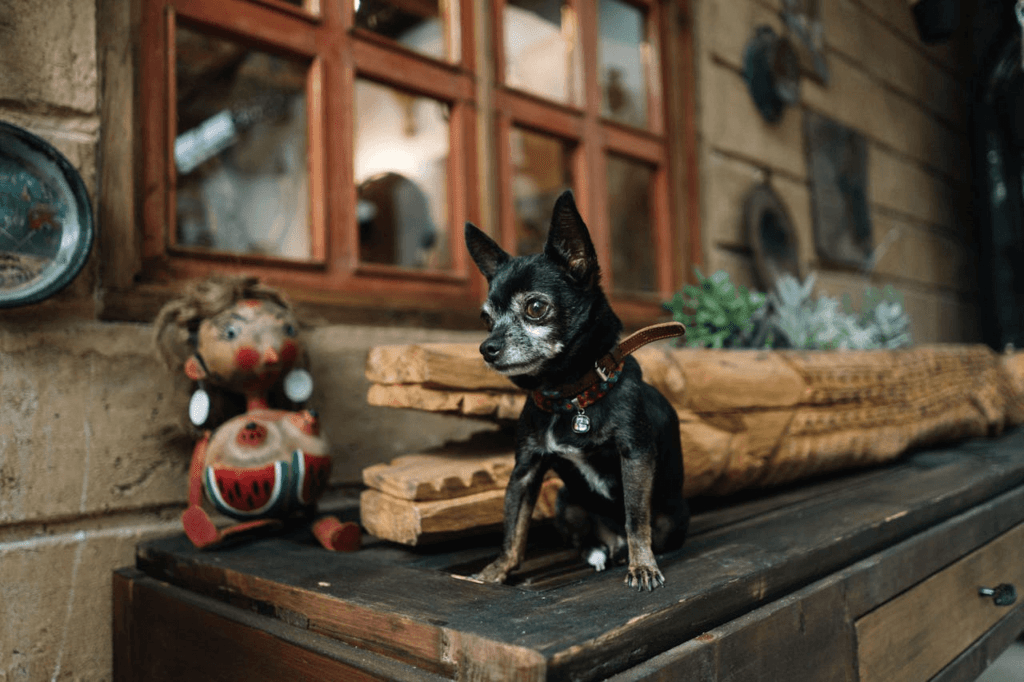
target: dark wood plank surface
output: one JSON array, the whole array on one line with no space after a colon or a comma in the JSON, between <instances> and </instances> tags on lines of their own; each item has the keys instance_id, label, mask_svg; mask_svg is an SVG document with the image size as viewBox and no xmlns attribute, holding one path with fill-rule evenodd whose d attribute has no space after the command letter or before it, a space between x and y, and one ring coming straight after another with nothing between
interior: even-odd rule
<instances>
[{"instance_id":1,"label":"dark wood plank surface","mask_svg":"<svg viewBox=\"0 0 1024 682\"><path fill-rule=\"evenodd\" d=\"M114 682L158 682L183 680L209 682L259 682L343 680L347 682L439 682L444 677L401 664L389 658L354 648L328 638L317 637L278 619L260 616L149 578L134 569L122 569L113 576L114 620Z\"/></svg>"},{"instance_id":2,"label":"dark wood plank surface","mask_svg":"<svg viewBox=\"0 0 1024 682\"><path fill-rule=\"evenodd\" d=\"M580 566L542 530L535 531L527 563L512 585L481 585L452 574L470 572L496 554L497 538L422 550L410 550L378 541L353 554L332 554L319 549L305 533L296 532L216 551L196 552L182 535L139 546L137 565L146 575L304 627L309 630L444 675L465 677L482 661L519 679L600 679L628 668L881 551L928 528L1024 484L1024 430L997 438L972 441L956 447L913 454L888 467L855 473L726 504L699 504L690 540L681 550L658 557L668 585L651 593L636 593L624 587L622 567L596 574Z\"/></svg>"},{"instance_id":3,"label":"dark wood plank surface","mask_svg":"<svg viewBox=\"0 0 1024 682\"><path fill-rule=\"evenodd\" d=\"M816 682L859 679L855 671L857 652L853 622L869 611L885 603L976 549L1024 523L1024 486L1019 486L797 591L687 641L612 678L608 682L667 682L671 680L700 680L704 682L758 682L783 679L789 682ZM966 682L974 679L1024 628L1024 602L1007 610L1001 621L948 665L930 682ZM963 585L965 598L974 598L975 585ZM933 622L935 628L951 627L947 621ZM823 654L830 662L826 668L821 666Z\"/></svg>"}]
</instances>

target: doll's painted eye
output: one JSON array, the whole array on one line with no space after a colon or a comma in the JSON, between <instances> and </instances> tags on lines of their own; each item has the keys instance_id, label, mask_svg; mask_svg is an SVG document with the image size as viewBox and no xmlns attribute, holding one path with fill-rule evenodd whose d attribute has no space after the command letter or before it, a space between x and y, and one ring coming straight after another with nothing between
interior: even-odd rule
<instances>
[{"instance_id":1,"label":"doll's painted eye","mask_svg":"<svg viewBox=\"0 0 1024 682\"><path fill-rule=\"evenodd\" d=\"M291 337L295 337L297 334L297 330L294 325L290 324L286 324L284 327L284 332L287 336Z\"/></svg>"},{"instance_id":2,"label":"doll's painted eye","mask_svg":"<svg viewBox=\"0 0 1024 682\"><path fill-rule=\"evenodd\" d=\"M525 309L526 316L532 320L539 320L547 313L549 306L546 301L539 299L532 299L527 305Z\"/></svg>"},{"instance_id":3,"label":"doll's painted eye","mask_svg":"<svg viewBox=\"0 0 1024 682\"><path fill-rule=\"evenodd\" d=\"M235 325L228 325L223 329L222 334L223 338L229 341L237 339L240 334L240 329Z\"/></svg>"}]
</instances>

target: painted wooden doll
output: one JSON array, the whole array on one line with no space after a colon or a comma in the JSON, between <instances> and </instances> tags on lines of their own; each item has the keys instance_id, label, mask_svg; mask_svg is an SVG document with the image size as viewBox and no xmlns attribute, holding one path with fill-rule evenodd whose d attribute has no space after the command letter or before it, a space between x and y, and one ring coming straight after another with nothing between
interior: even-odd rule
<instances>
[{"instance_id":1,"label":"painted wooden doll","mask_svg":"<svg viewBox=\"0 0 1024 682\"><path fill-rule=\"evenodd\" d=\"M186 533L196 547L209 547L236 533L273 525L293 516L312 516L317 500L327 487L331 464L327 443L320 433L318 417L312 410L271 409L270 395L282 393L290 404L304 404L312 392L312 378L299 364L302 353L294 311L280 293L248 277L215 276L189 285L183 296L166 304L156 319L157 346L169 366L182 372L197 385L189 404L189 419L201 431L193 451L189 481L189 503L181 519ZM313 524L313 532L324 548L348 551L359 547L359 526L324 515ZM204 492L215 510L240 522L218 530L202 506ZM232 396L244 398L244 412L226 419L224 414Z\"/></svg>"}]
</instances>

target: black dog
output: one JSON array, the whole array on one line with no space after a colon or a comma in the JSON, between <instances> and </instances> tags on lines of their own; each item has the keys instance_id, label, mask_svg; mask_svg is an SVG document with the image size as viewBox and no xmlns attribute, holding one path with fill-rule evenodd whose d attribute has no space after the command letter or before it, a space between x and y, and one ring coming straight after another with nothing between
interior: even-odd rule
<instances>
[{"instance_id":1,"label":"black dog","mask_svg":"<svg viewBox=\"0 0 1024 682\"><path fill-rule=\"evenodd\" d=\"M608 559L620 561L628 548L627 586L650 589L665 583L653 553L676 548L684 542L690 514L683 496L683 466L677 413L658 391L644 382L637 360L615 353L622 326L601 288L596 252L569 191L558 197L544 253L513 258L474 225L466 223L465 234L468 251L490 284L482 315L491 333L479 348L488 365L531 393L517 424L515 465L506 491L503 548L501 555L477 575L484 581L503 582L523 558L528 527L545 471L552 467L564 483L558 499L556 525L599 571Z\"/></svg>"}]
</instances>

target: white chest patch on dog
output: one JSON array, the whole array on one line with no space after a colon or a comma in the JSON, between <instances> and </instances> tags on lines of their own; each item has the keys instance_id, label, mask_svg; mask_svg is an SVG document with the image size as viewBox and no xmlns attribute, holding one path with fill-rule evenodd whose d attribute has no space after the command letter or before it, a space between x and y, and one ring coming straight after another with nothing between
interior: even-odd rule
<instances>
[{"instance_id":1,"label":"white chest patch on dog","mask_svg":"<svg viewBox=\"0 0 1024 682\"><path fill-rule=\"evenodd\" d=\"M559 443L555 437L553 430L558 417L554 417L545 434L545 445L548 451L559 456L576 467L593 491L610 500L613 499L610 490L608 480L595 470L587 460L585 453L581 450L568 444Z\"/></svg>"}]
</instances>

